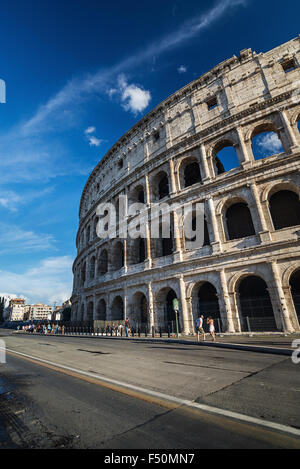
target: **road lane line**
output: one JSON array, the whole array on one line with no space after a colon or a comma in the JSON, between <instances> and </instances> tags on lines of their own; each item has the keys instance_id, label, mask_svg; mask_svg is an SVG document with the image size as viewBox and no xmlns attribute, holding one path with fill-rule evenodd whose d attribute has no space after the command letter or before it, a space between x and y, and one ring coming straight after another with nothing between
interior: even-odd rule
<instances>
[{"instance_id":1,"label":"road lane line","mask_svg":"<svg viewBox=\"0 0 300 469\"><path fill-rule=\"evenodd\" d=\"M64 370L70 374L74 373L78 375L77 377L83 376L88 377L90 382L99 383L116 391L125 393L137 398L142 399L141 393L148 396L158 403L169 403L171 408L178 406L186 406L192 409L197 409L208 413L251 424L300 437L300 430L296 428L246 415L232 411L194 402L149 389L123 382L103 376L99 374L92 373L57 363L52 362L47 360L10 349L5 350L10 354L22 357L37 363L43 364L57 371ZM124 388L126 392L122 391Z\"/></svg>"}]
</instances>

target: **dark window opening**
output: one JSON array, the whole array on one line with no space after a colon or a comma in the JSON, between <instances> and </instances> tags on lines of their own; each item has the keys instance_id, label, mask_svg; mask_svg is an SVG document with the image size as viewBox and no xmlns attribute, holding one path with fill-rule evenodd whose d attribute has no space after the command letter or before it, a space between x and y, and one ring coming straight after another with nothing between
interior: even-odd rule
<instances>
[{"instance_id":1,"label":"dark window opening","mask_svg":"<svg viewBox=\"0 0 300 469\"><path fill-rule=\"evenodd\" d=\"M106 250L103 250L99 258L98 263L98 273L99 275L103 275L107 273L108 269L108 254Z\"/></svg>"},{"instance_id":2,"label":"dark window opening","mask_svg":"<svg viewBox=\"0 0 300 469\"><path fill-rule=\"evenodd\" d=\"M204 315L204 317L210 317L215 319L220 318L219 302L218 299L217 292L214 286L208 282L206 282L199 288L198 295L198 314Z\"/></svg>"},{"instance_id":3,"label":"dark window opening","mask_svg":"<svg viewBox=\"0 0 300 469\"><path fill-rule=\"evenodd\" d=\"M123 160L122 159L118 161L118 165L119 169L122 169L124 165Z\"/></svg>"},{"instance_id":4,"label":"dark window opening","mask_svg":"<svg viewBox=\"0 0 300 469\"><path fill-rule=\"evenodd\" d=\"M139 241L139 243L138 248L139 246L138 257L139 263L143 263L144 262L146 258L145 241L142 237Z\"/></svg>"},{"instance_id":5,"label":"dark window opening","mask_svg":"<svg viewBox=\"0 0 300 469\"><path fill-rule=\"evenodd\" d=\"M106 304L105 300L101 299L98 304L97 311L97 320L100 320L105 321L106 319Z\"/></svg>"},{"instance_id":6,"label":"dark window opening","mask_svg":"<svg viewBox=\"0 0 300 469\"><path fill-rule=\"evenodd\" d=\"M209 99L207 102L208 109L209 111L217 107L218 106L218 102L216 97L212 97L214 98Z\"/></svg>"},{"instance_id":7,"label":"dark window opening","mask_svg":"<svg viewBox=\"0 0 300 469\"><path fill-rule=\"evenodd\" d=\"M169 185L168 178L165 174L165 176L163 176L158 185L159 199L163 199L165 197L169 195Z\"/></svg>"},{"instance_id":8,"label":"dark window opening","mask_svg":"<svg viewBox=\"0 0 300 469\"><path fill-rule=\"evenodd\" d=\"M201 177L199 165L197 162L195 162L188 164L185 168L184 173L184 177L185 187L188 187L200 182L201 182Z\"/></svg>"},{"instance_id":9,"label":"dark window opening","mask_svg":"<svg viewBox=\"0 0 300 469\"><path fill-rule=\"evenodd\" d=\"M264 280L255 276L251 276L244 279L241 283L239 287L239 296L241 308L241 313L243 317L256 318L262 317L266 318L270 317L274 318L273 310L271 302L269 293L267 289L267 285ZM253 325L254 327L252 330L256 330L255 329L255 321ZM276 325L274 320L274 325L276 330Z\"/></svg>"},{"instance_id":10,"label":"dark window opening","mask_svg":"<svg viewBox=\"0 0 300 469\"><path fill-rule=\"evenodd\" d=\"M290 280L291 292L296 312L299 322L300 320L300 270L298 270L292 275Z\"/></svg>"},{"instance_id":11,"label":"dark window opening","mask_svg":"<svg viewBox=\"0 0 300 469\"><path fill-rule=\"evenodd\" d=\"M153 141L155 142L159 140L160 138L160 134L157 130L155 133L154 131L153 137Z\"/></svg>"},{"instance_id":12,"label":"dark window opening","mask_svg":"<svg viewBox=\"0 0 300 469\"><path fill-rule=\"evenodd\" d=\"M296 64L294 59L290 59L282 63L282 66L285 73L288 73L296 69Z\"/></svg>"},{"instance_id":13,"label":"dark window opening","mask_svg":"<svg viewBox=\"0 0 300 469\"><path fill-rule=\"evenodd\" d=\"M227 225L229 240L244 238L250 236L255 235L255 231L250 211L246 203L236 203L228 208L226 215Z\"/></svg>"},{"instance_id":14,"label":"dark window opening","mask_svg":"<svg viewBox=\"0 0 300 469\"><path fill-rule=\"evenodd\" d=\"M300 205L299 196L295 193L291 191L279 191L271 196L269 204L270 208L270 212L275 230L279 230L285 228L300 225Z\"/></svg>"},{"instance_id":15,"label":"dark window opening","mask_svg":"<svg viewBox=\"0 0 300 469\"><path fill-rule=\"evenodd\" d=\"M216 161L217 175L219 175L225 173L225 169L224 166L218 157L216 157L215 160Z\"/></svg>"},{"instance_id":16,"label":"dark window opening","mask_svg":"<svg viewBox=\"0 0 300 469\"><path fill-rule=\"evenodd\" d=\"M143 190L139 190L137 196L137 198L139 203L143 203L144 205L145 201L144 192Z\"/></svg>"}]
</instances>

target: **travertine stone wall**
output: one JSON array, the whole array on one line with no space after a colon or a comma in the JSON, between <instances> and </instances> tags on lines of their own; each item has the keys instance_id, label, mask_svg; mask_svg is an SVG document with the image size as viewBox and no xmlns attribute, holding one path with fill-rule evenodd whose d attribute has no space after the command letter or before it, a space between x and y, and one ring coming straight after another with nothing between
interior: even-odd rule
<instances>
[{"instance_id":1,"label":"travertine stone wall","mask_svg":"<svg viewBox=\"0 0 300 469\"><path fill-rule=\"evenodd\" d=\"M147 301L148 325L160 323L167 290L173 289L180 301L180 324L185 333L193 333L197 291L203 282L210 282L217 290L223 329L233 332L241 330L241 314L238 293L238 285L246 276L257 275L267 283L278 330L294 331L300 328L290 287L290 278L300 267L299 226L275 230L269 208L270 197L278 191L287 190L300 194L300 134L298 128L300 113L300 36L266 53L258 54L247 49L220 64L164 101L140 121L121 138L102 159L89 177L82 195L79 213L79 227L76 241L78 253L73 265L74 281L72 301L72 319L97 318L99 301L105 300L107 320L111 319L113 301L119 296L124 300L124 316L130 315L138 294L143 292ZM115 246L118 241L99 240L95 233L97 204L101 202L114 202L121 193L135 202L138 190L142 189L149 208L158 198L157 189L158 179L163 170L169 180L169 195L165 202L205 202L205 208L210 244L197 251L187 251L182 243L177 243L174 254L156 258L151 240L146 240L146 260L141 263L134 263L131 241L124 242L125 265L117 271L113 270ZM255 234L241 239L229 240L226 222L226 209L236 202L246 202L251 213ZM274 131L282 141L283 153L255 161L251 143L253 136L264 131ZM218 175L216 156L219 150L230 144L235 148L238 160L238 167ZM191 162L198 162L202 181L185 189L183 170ZM105 248L108 259L108 272L104 274L98 272L99 257Z\"/></svg>"}]
</instances>

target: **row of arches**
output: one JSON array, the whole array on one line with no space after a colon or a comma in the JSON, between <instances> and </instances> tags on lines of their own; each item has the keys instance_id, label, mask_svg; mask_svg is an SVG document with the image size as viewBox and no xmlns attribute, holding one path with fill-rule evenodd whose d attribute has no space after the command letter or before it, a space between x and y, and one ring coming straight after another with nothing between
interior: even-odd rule
<instances>
[{"instance_id":1,"label":"row of arches","mask_svg":"<svg viewBox=\"0 0 300 469\"><path fill-rule=\"evenodd\" d=\"M300 202L298 193L288 190L282 190L272 194L269 199L269 209L274 228L277 230L300 225ZM227 241L239 239L255 235L256 231L254 225L251 211L248 205L245 201L240 200L227 207L223 215L223 221L225 228L225 233ZM96 269L96 256L94 255L90 258L89 265L89 279L104 275L109 271L116 271L124 267L125 259L124 244L121 240L114 243L110 249L102 249L99 254L97 260L97 272ZM157 239L151 239L151 257L158 258L170 255L174 252L176 245L174 238L174 227L171 219L169 238L161 237ZM143 263L147 257L147 240L143 238L127 241L127 265L133 265ZM208 225L206 216L204 222L204 241L203 246L209 246L211 243L211 234L212 230ZM81 266L81 283L84 284L86 280L86 261ZM193 216L192 223L192 229L196 230L196 216ZM160 233L162 232L160 225Z\"/></svg>"},{"instance_id":2,"label":"row of arches","mask_svg":"<svg viewBox=\"0 0 300 469\"><path fill-rule=\"evenodd\" d=\"M270 293L272 289L262 277L253 274L242 278L237 284L235 293L241 331L248 331L250 326L251 331L270 330L277 330L281 328L281 324L274 316L274 299L272 300ZM195 283L191 295L191 320L194 325L197 317L202 314L206 317L214 318L217 330L226 330L226 317L222 314L223 309L222 296L218 292L216 286L208 281ZM99 299L95 305L95 310L93 301L88 301L86 315L84 303L77 315L77 320L96 320L117 322L125 319L124 301L122 295L116 295L109 306L104 298ZM178 300L180 306L180 299L174 289L170 287L163 287L156 294L154 300L154 324L162 329L176 331L176 315L174 307L174 300ZM151 321L148 300L144 292L138 291L132 295L130 303L127 307L126 314L134 327L150 327ZM289 284L295 311L300 322L300 269L296 269L290 277ZM178 320L179 330L182 331L184 327L182 313L179 312Z\"/></svg>"}]
</instances>

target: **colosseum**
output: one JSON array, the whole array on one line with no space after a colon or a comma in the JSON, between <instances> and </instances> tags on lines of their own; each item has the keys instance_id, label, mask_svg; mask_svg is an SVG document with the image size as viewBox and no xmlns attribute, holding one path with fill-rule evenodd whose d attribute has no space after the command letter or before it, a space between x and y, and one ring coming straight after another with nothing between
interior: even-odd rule
<instances>
[{"instance_id":1,"label":"colosseum","mask_svg":"<svg viewBox=\"0 0 300 469\"><path fill-rule=\"evenodd\" d=\"M174 299L178 299L180 332L185 335L194 333L195 320L200 312L215 319L217 332L278 331L289 333L299 331L300 311L300 175L300 36L266 53L255 53L250 48L223 62L164 101L144 117L119 140L100 161L89 177L81 198L77 239L77 255L73 267L72 320L120 322L127 316L133 325L164 329L175 321ZM135 239L100 239L96 232L98 220L96 210L100 202L117 203L119 195L126 195L129 202L145 203L149 211L154 202L205 203L205 238L203 247L193 250L187 249L184 237L173 237L183 224L176 212L172 213L172 234L168 240L151 240L148 221L146 225L148 236Z\"/></svg>"}]
</instances>

